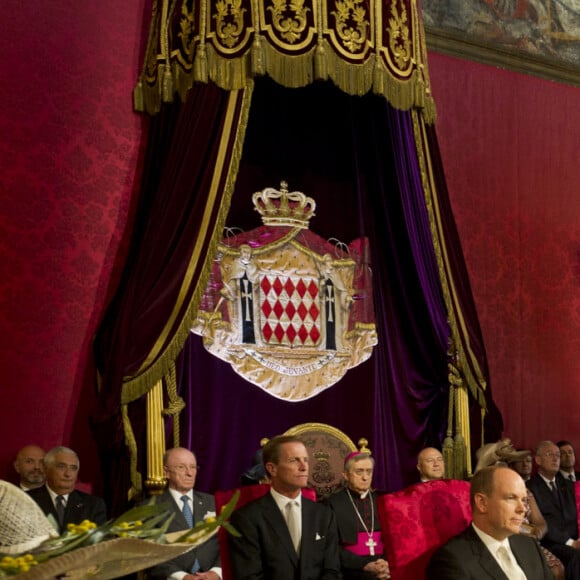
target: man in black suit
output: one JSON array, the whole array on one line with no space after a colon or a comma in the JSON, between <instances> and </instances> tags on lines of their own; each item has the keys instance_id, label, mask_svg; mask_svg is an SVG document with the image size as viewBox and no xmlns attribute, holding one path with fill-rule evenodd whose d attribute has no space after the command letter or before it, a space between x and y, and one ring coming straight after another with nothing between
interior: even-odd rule
<instances>
[{"instance_id":1,"label":"man in black suit","mask_svg":"<svg viewBox=\"0 0 580 580\"><path fill-rule=\"evenodd\" d=\"M560 449L551 441L542 441L537 447L535 454L535 461L539 471L528 480L527 485L533 495L548 526L548 531L541 541L544 546L562 561L566 569L566 578L580 579L580 543L578 539L578 524L574 485L571 481L564 479L560 473Z\"/></svg>"},{"instance_id":2,"label":"man in black suit","mask_svg":"<svg viewBox=\"0 0 580 580\"><path fill-rule=\"evenodd\" d=\"M271 492L233 512L231 519L232 525L241 533L241 537L229 536L230 554L234 580L328 580L341 578L336 522L333 514L328 506L316 503L303 497L300 492L308 483L308 453L303 443L295 437L279 436L270 440L263 448L263 461L272 483Z\"/></svg>"},{"instance_id":3,"label":"man in black suit","mask_svg":"<svg viewBox=\"0 0 580 580\"><path fill-rule=\"evenodd\" d=\"M426 579L449 580L553 580L552 575L537 543L531 538L518 534L527 509L527 494L525 485L522 479L516 472L505 466L493 466L484 468L477 472L471 480L470 496L472 511L472 524L465 530L436 551L429 563L426 574Z\"/></svg>"},{"instance_id":4,"label":"man in black suit","mask_svg":"<svg viewBox=\"0 0 580 580\"><path fill-rule=\"evenodd\" d=\"M194 490L198 467L196 456L190 450L183 448L172 448L163 455L164 473L168 481L168 487L163 494L155 497L155 503L165 503L175 515L166 532L184 531L194 526L197 521L202 521L207 517L216 515L214 499L212 495ZM156 566L150 570L150 576L156 579L187 580L195 578L197 580L221 580L222 573L217 536L213 536L200 546L170 561Z\"/></svg>"},{"instance_id":5,"label":"man in black suit","mask_svg":"<svg viewBox=\"0 0 580 580\"><path fill-rule=\"evenodd\" d=\"M66 532L68 523L79 524L86 519L100 526L107 521L105 502L100 498L75 489L79 470L79 460L76 452L66 447L59 446L52 449L44 456L43 463L46 482L42 487L30 490L29 494L41 508L48 517L50 513L58 524L59 533Z\"/></svg>"},{"instance_id":6,"label":"man in black suit","mask_svg":"<svg viewBox=\"0 0 580 580\"><path fill-rule=\"evenodd\" d=\"M561 440L556 443L561 453L560 462L560 473L564 479L567 479L572 482L580 481L580 472L575 471L576 458L575 457L575 450L573 444L567 440Z\"/></svg>"},{"instance_id":7,"label":"man in black suit","mask_svg":"<svg viewBox=\"0 0 580 580\"><path fill-rule=\"evenodd\" d=\"M381 530L375 495L371 488L374 466L374 460L369 453L354 452L346 456L343 475L346 487L331 495L327 500L336 517L340 544L339 553L344 580L386 580L390 578L388 563L384 555L384 547L382 543Z\"/></svg>"}]
</instances>

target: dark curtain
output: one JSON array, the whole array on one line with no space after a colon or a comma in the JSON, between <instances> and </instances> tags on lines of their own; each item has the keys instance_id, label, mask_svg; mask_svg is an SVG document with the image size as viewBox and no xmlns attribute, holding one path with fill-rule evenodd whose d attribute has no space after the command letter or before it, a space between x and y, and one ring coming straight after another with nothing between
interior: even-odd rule
<instances>
[{"instance_id":1,"label":"dark curtain","mask_svg":"<svg viewBox=\"0 0 580 580\"><path fill-rule=\"evenodd\" d=\"M250 201L253 192L287 179L290 191L299 189L317 201L316 218L311 220L310 229L324 237L335 237L347 243L362 235L370 238L374 301L379 342L371 359L348 373L338 384L306 402L292 403L273 398L236 375L228 365L206 353L198 336L191 336L180 358L181 393L188 405L182 424L183 443L197 452L202 469L197 478L202 489L211 490L236 486L242 473L249 465L262 437L271 437L294 425L312 421L328 423L346 432L356 443L359 437L366 437L377 460L375 485L386 490L398 489L416 480L416 453L426 445L441 446L446 430L448 397L447 356L449 330L417 162L410 112L395 111L383 98L373 96L355 97L344 94L329 83L318 83L302 89L285 89L265 78L256 80L241 163L227 224L249 230L261 225Z\"/></svg>"},{"instance_id":2,"label":"dark curtain","mask_svg":"<svg viewBox=\"0 0 580 580\"><path fill-rule=\"evenodd\" d=\"M166 105L158 116L152 117L131 247L118 290L104 317L94 341L95 360L100 374L98 405L92 417L93 428L100 452L106 498L114 514L125 508L130 487L128 449L126 443L127 423L123 424L122 405L128 405L127 412L140 453L138 468L142 471L145 452L145 414L144 393L163 377L179 352L188 333L187 318L198 283L202 278L206 256L211 253L212 241L226 189L228 159L232 156L236 133L228 125L228 120L243 118L239 113L233 115L230 109L242 107L243 91L233 92L224 91L210 83L198 87L184 104ZM220 164L225 167L222 175L215 175ZM183 341L179 342L179 333L185 333Z\"/></svg>"}]
</instances>

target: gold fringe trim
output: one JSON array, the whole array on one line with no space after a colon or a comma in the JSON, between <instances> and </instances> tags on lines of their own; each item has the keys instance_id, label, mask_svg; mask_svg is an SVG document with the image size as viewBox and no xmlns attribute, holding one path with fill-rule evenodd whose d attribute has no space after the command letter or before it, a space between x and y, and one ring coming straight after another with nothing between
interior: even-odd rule
<instances>
[{"instance_id":1,"label":"gold fringe trim","mask_svg":"<svg viewBox=\"0 0 580 580\"><path fill-rule=\"evenodd\" d=\"M326 41L320 40L314 48L305 54L290 56L281 53L257 34L249 50L242 58L224 59L210 44L198 44L191 68L185 69L177 59L172 62L172 84L169 79L167 65L160 65L156 83L142 85L144 110L151 114L157 113L160 108L159 92L165 102L176 91L183 102L194 82L213 82L224 90L241 90L249 84L254 77L268 74L280 85L291 88L305 87L317 80L331 80L341 91L354 96L361 96L370 92L385 97L390 104L399 110L422 109L425 121L429 124L435 123L436 111L426 77L425 69L415 69L409 79L400 79L390 74L381 58L372 55L364 64L354 65L342 59Z\"/></svg>"}]
</instances>

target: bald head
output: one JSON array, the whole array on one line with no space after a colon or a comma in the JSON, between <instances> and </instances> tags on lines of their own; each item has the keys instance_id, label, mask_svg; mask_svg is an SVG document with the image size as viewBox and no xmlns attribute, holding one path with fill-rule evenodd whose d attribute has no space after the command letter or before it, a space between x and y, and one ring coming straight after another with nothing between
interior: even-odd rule
<instances>
[{"instance_id":1,"label":"bald head","mask_svg":"<svg viewBox=\"0 0 580 580\"><path fill-rule=\"evenodd\" d=\"M417 460L417 467L422 481L427 481L441 479L445 476L445 466L443 457L440 451L431 447L429 447L422 450L419 454Z\"/></svg>"},{"instance_id":2,"label":"bald head","mask_svg":"<svg viewBox=\"0 0 580 580\"><path fill-rule=\"evenodd\" d=\"M36 445L28 445L19 450L13 465L20 478L19 484L21 488L27 490L41 487L45 481L45 476L43 466L43 460L46 452L40 447Z\"/></svg>"}]
</instances>

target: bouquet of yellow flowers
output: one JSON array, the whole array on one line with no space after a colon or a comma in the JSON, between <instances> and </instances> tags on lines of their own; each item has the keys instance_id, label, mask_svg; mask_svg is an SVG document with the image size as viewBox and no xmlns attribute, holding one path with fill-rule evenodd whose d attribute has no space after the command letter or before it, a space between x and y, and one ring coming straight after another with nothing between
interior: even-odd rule
<instances>
[{"instance_id":1,"label":"bouquet of yellow flowers","mask_svg":"<svg viewBox=\"0 0 580 580\"><path fill-rule=\"evenodd\" d=\"M57 577L72 579L91 578L98 580L117 578L155 565L174 558L200 545L214 535L222 526L235 535L240 535L227 521L237 502L239 493L234 496L217 517L209 517L195 525L192 529L168 534L166 531L173 517L168 506L161 504L149 504L132 508L119 517L99 527L87 520L79 524L69 524L67 532L59 536L48 519L33 500L25 493L8 482L0 481L0 578L18 576L18 580L51 580Z\"/></svg>"}]
</instances>

